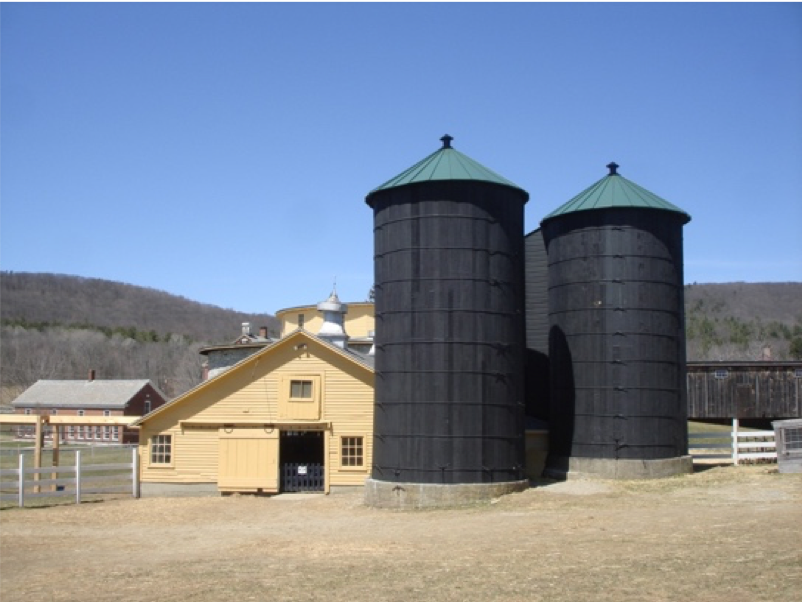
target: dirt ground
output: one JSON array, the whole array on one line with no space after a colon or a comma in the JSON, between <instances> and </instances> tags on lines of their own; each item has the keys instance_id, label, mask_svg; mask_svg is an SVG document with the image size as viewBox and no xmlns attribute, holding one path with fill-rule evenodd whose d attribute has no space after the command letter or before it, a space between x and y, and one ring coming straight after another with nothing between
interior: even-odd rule
<instances>
[{"instance_id":1,"label":"dirt ground","mask_svg":"<svg viewBox=\"0 0 802 602\"><path fill-rule=\"evenodd\" d=\"M692 475L655 481L542 483L523 493L506 496L478 508L408 512L379 510L363 506L361 490L310 496L121 499L35 509L8 509L0 512L0 600L5 601L220 601L279 600L372 601L448 600L461 601L652 601L739 602L799 600L802 589L802 475L777 474L776 466L716 467Z\"/></svg>"}]
</instances>

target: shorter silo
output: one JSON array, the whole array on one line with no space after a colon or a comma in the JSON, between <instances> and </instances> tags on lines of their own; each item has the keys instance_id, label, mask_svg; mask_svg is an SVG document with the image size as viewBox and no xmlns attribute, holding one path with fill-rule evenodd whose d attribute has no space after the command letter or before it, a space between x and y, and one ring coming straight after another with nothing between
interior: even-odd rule
<instances>
[{"instance_id":1,"label":"shorter silo","mask_svg":"<svg viewBox=\"0 0 802 602\"><path fill-rule=\"evenodd\" d=\"M692 471L692 462L687 450L687 406L685 353L682 227L691 219L684 211L619 175L616 163L610 163L609 174L546 217L541 223L548 261L549 349L551 394L550 406L550 450L546 473L555 477L590 475L605 478L640 478L665 476Z\"/></svg>"}]
</instances>

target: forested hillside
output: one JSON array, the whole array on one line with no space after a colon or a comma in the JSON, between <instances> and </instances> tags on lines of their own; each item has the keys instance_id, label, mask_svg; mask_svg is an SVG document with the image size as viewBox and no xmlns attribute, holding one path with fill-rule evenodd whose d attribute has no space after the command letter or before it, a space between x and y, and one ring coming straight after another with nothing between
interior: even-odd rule
<instances>
[{"instance_id":1,"label":"forested hillside","mask_svg":"<svg viewBox=\"0 0 802 602\"><path fill-rule=\"evenodd\" d=\"M266 325L274 336L278 331L278 321L269 314L247 314L200 303L152 289L98 279L62 275L1 272L0 277L0 367L1 403L7 403L38 379L85 379L89 369L96 369L98 378L149 378L171 398L200 383L202 359L197 350L206 345L230 342L239 334L241 322L250 322L255 329ZM762 359L765 347L770 347L772 359L802 359L802 283L735 283L727 284L692 284L685 287L688 360L751 360Z\"/></svg>"},{"instance_id":2,"label":"forested hillside","mask_svg":"<svg viewBox=\"0 0 802 602\"><path fill-rule=\"evenodd\" d=\"M276 317L266 314L248 314L197 302L158 290L100 279L54 274L1 272L0 277L0 316L4 325L20 320L26 325L90 325L97 328L112 329L135 329L141 338L152 332L162 339L177 334L196 341L217 342L235 338L238 331L231 330L243 322L250 322L254 327L267 326L276 335L279 327Z\"/></svg>"},{"instance_id":3,"label":"forested hillside","mask_svg":"<svg viewBox=\"0 0 802 602\"><path fill-rule=\"evenodd\" d=\"M0 354L2 401L7 402L38 379L74 379L86 377L89 369L95 369L99 378L149 378L171 398L201 382L201 358L197 350L206 345L232 341L238 336L242 322L250 322L255 330L265 325L273 335L278 334L278 321L270 314L249 314L199 303L157 290L104 280L63 275L2 272L0 276Z\"/></svg>"},{"instance_id":4,"label":"forested hillside","mask_svg":"<svg viewBox=\"0 0 802 602\"><path fill-rule=\"evenodd\" d=\"M769 346L774 360L793 359L802 359L802 283L728 283L724 284L693 284L685 286L686 327L688 360L762 360L764 347Z\"/></svg>"}]
</instances>

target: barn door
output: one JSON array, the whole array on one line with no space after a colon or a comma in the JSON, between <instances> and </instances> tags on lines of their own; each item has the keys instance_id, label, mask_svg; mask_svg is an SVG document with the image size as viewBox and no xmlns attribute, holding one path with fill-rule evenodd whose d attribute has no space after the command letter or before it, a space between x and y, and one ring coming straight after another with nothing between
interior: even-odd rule
<instances>
[{"instance_id":1,"label":"barn door","mask_svg":"<svg viewBox=\"0 0 802 602\"><path fill-rule=\"evenodd\" d=\"M281 492L321 492L325 490L324 441L324 435L322 431L282 431L280 441L281 471Z\"/></svg>"},{"instance_id":2,"label":"barn door","mask_svg":"<svg viewBox=\"0 0 802 602\"><path fill-rule=\"evenodd\" d=\"M261 428L221 428L219 434L218 488L221 492L253 492L274 493L279 491L278 451L279 437L278 430Z\"/></svg>"}]
</instances>

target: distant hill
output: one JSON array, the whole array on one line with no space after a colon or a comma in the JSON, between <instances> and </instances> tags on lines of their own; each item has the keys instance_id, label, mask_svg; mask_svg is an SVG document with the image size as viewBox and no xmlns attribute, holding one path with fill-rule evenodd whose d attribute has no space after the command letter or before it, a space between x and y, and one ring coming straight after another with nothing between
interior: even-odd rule
<instances>
[{"instance_id":1,"label":"distant hill","mask_svg":"<svg viewBox=\"0 0 802 602\"><path fill-rule=\"evenodd\" d=\"M769 347L772 359L802 359L802 283L747 283L740 282L721 284L690 284L685 287L686 326L688 360L754 360L763 358L764 347Z\"/></svg>"},{"instance_id":2,"label":"distant hill","mask_svg":"<svg viewBox=\"0 0 802 602\"><path fill-rule=\"evenodd\" d=\"M158 290L105 280L64 275L0 272L0 366L0 403L6 403L39 379L77 379L86 377L88 369L95 369L99 378L149 378L171 398L201 382L201 357L197 352L202 346L233 341L240 332L241 323L250 322L255 330L265 325L274 336L279 332L278 320L270 314L249 314L203 304ZM726 284L690 284L685 287L688 360L746 360L761 359L767 346L773 359L802 359L802 283L734 283Z\"/></svg>"},{"instance_id":3,"label":"distant hill","mask_svg":"<svg viewBox=\"0 0 802 602\"><path fill-rule=\"evenodd\" d=\"M153 289L99 279L53 274L0 272L0 366L0 404L9 402L38 379L84 379L90 369L96 370L98 379L149 378L170 398L200 383L202 370L199 350L203 345L231 342L239 335L242 322L249 322L254 330L266 325L270 334L277 335L280 327L278 320L270 314L250 314L200 303Z\"/></svg>"},{"instance_id":4,"label":"distant hill","mask_svg":"<svg viewBox=\"0 0 802 602\"><path fill-rule=\"evenodd\" d=\"M242 323L249 322L255 330L262 326L268 327L272 334L278 334L280 324L271 314L249 314L201 303L154 289L100 279L57 274L33 273L17 273L4 271L0 273L0 314L3 324L17 323L28 324L74 325L79 324L110 328L132 327L140 331L153 331L159 335L178 334L193 340L218 343L235 339Z\"/></svg>"}]
</instances>

